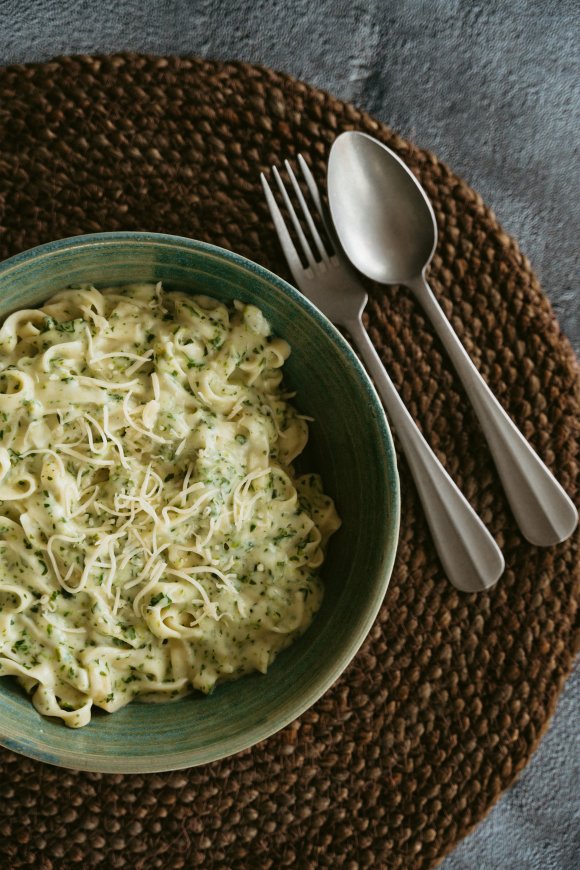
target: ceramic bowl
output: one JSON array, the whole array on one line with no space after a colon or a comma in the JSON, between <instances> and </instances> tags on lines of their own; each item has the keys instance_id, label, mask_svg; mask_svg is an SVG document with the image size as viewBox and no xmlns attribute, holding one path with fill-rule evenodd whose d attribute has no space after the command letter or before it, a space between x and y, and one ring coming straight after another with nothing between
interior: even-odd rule
<instances>
[{"instance_id":1,"label":"ceramic bowl","mask_svg":"<svg viewBox=\"0 0 580 870\"><path fill-rule=\"evenodd\" d=\"M298 393L294 402L302 412L314 418L302 469L321 472L326 492L332 495L344 524L332 539L323 571L325 590L324 604L306 633L278 657L266 675L256 674L219 686L211 696L193 694L174 703L150 704L133 703L113 714L96 714L85 728L70 731L59 721L41 717L13 678L0 678L0 743L16 752L60 766L88 771L141 773L190 767L231 755L262 740L297 718L331 686L354 656L369 631L385 595L395 555L399 520L399 486L393 444L383 410L369 379L345 340L324 316L287 283L256 264L225 250L185 238L149 233L107 233L63 239L25 252L0 264L0 317L19 308L36 306L57 290L79 283L94 283L97 287L139 281L163 281L165 287L210 295L223 300L237 298L260 307L274 331L289 342L293 350L284 370L287 385Z\"/></svg>"}]
</instances>

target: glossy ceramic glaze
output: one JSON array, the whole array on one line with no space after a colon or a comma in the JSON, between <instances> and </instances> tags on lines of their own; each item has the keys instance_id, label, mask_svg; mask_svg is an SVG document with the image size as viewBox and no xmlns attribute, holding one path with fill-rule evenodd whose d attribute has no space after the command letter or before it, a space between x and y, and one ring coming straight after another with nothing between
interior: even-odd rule
<instances>
[{"instance_id":1,"label":"glossy ceramic glaze","mask_svg":"<svg viewBox=\"0 0 580 870\"><path fill-rule=\"evenodd\" d=\"M59 722L41 717L13 678L0 678L0 743L13 750L58 766L105 772L148 772L190 767L233 754L265 738L295 719L330 687L351 660L368 633L384 597L394 561L399 523L399 487L393 446L384 413L367 375L338 331L292 287L263 268L228 251L185 238L147 233L111 233L63 239L26 252L0 264L0 317L17 308L35 306L62 287L89 282L99 287L136 281L163 281L165 287L212 295L223 300L236 298L259 306L277 334L289 341L293 351L285 367L287 385L298 393L294 403L315 420L310 429L310 442L298 470L316 470L322 474L326 491L334 497L344 525L332 541L323 571L326 587L324 603L310 629L292 647L281 654L266 675L254 675L218 687L210 697L194 694L177 702L151 705L134 703L111 715L97 711L89 725L73 732Z\"/></svg>"}]
</instances>

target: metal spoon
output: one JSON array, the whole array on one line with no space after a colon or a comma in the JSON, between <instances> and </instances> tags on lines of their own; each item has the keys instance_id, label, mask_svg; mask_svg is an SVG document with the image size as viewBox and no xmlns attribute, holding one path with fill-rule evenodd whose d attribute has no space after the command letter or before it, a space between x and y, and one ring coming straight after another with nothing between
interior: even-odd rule
<instances>
[{"instance_id":1,"label":"metal spoon","mask_svg":"<svg viewBox=\"0 0 580 870\"><path fill-rule=\"evenodd\" d=\"M425 193L413 175L399 157L372 137L358 132L346 132L337 137L331 149L328 168L328 191L330 211L340 243L353 265L369 278L384 284L404 284L411 290L426 312L451 359L473 406L489 446L514 516L525 538L535 545L549 546L565 540L577 526L578 514L574 504L507 415L475 367L444 314L424 276L437 244L437 229L433 209Z\"/></svg>"}]
</instances>

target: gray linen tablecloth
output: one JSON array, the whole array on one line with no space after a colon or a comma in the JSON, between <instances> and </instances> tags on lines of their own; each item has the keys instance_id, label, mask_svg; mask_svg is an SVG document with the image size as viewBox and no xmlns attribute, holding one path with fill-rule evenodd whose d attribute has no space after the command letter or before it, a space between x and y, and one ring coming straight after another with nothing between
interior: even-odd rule
<instances>
[{"instance_id":1,"label":"gray linen tablecloth","mask_svg":"<svg viewBox=\"0 0 580 870\"><path fill-rule=\"evenodd\" d=\"M262 63L293 74L361 106L421 146L429 148L478 190L530 259L578 353L580 346L580 295L576 281L580 191L576 160L580 110L579 49L580 5L577 0L527 0L476 2L457 0L316 0L167 0L147 3L136 0L77 0L0 0L0 63L39 61L63 54L129 51L162 54L185 54ZM442 863L445 870L572 870L580 866L579 823L580 819L578 709L580 673L567 684L550 731L521 777L480 826Z\"/></svg>"}]
</instances>

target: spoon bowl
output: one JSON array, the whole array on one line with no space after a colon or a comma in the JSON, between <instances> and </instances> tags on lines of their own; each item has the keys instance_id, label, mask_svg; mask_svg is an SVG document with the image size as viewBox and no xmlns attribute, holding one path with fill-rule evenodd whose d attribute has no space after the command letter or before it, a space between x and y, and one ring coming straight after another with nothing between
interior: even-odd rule
<instances>
[{"instance_id":1,"label":"spoon bowl","mask_svg":"<svg viewBox=\"0 0 580 870\"><path fill-rule=\"evenodd\" d=\"M368 135L344 133L338 137L332 147L328 168L328 190L330 207L335 227L345 252L355 267L372 279L382 284L405 284L421 273L431 260L437 243L437 227L432 206L420 185L399 157Z\"/></svg>"}]
</instances>

